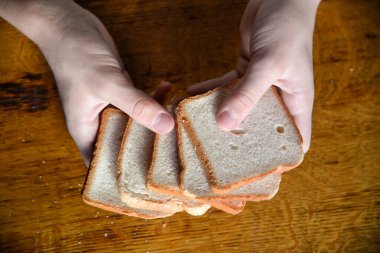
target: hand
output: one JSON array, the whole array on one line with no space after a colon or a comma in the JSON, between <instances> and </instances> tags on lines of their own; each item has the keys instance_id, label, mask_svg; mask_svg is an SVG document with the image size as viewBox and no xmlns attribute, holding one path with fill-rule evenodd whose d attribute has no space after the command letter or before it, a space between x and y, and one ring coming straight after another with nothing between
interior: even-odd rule
<instances>
[{"instance_id":1,"label":"hand","mask_svg":"<svg viewBox=\"0 0 380 253\"><path fill-rule=\"evenodd\" d=\"M191 86L187 91L192 94L197 94L227 83L231 80L241 77L240 81L237 87L223 102L216 115L218 126L225 131L229 131L237 127L249 113L260 98L272 84L277 86L283 99L295 121L303 139L303 149L306 154L310 146L312 112L314 92L312 53L312 39L316 12L319 0L302 1L296 0L251 0L246 8L242 18L240 27L241 41L240 57L237 64L236 69L221 77L202 82Z\"/></svg>"},{"instance_id":2,"label":"hand","mask_svg":"<svg viewBox=\"0 0 380 253\"><path fill-rule=\"evenodd\" d=\"M25 9L16 5L10 9L15 15L9 15L9 21L23 31L36 42L45 56L53 72L61 98L69 131L78 146L87 166L92 155L92 149L99 123L98 114L109 104L114 105L145 126L158 133L167 133L173 129L174 121L171 115L156 101L141 91L135 88L131 79L125 70L114 43L111 37L99 19L72 1L57 0L49 1L36 1L27 8L30 22L35 22L32 27L28 27L28 23L19 12ZM164 85L159 88L159 94L168 89L169 85ZM38 26L40 30L30 30ZM4 12L5 19L9 12ZM15 19L11 19L16 16L20 16Z\"/></svg>"}]
</instances>

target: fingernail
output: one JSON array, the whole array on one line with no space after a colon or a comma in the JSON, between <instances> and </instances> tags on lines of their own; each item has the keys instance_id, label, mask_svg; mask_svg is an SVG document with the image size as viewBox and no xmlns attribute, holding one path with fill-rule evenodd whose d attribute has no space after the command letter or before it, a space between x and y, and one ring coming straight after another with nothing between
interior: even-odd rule
<instances>
[{"instance_id":1,"label":"fingernail","mask_svg":"<svg viewBox=\"0 0 380 253\"><path fill-rule=\"evenodd\" d=\"M153 123L153 127L157 132L162 133L166 133L170 131L172 126L173 122L172 118L167 114L163 113L161 113L154 119Z\"/></svg>"},{"instance_id":2,"label":"fingernail","mask_svg":"<svg viewBox=\"0 0 380 253\"><path fill-rule=\"evenodd\" d=\"M238 121L236 113L233 112L229 110L225 110L218 118L218 124L221 129L225 131L229 131L233 129L237 126Z\"/></svg>"}]
</instances>

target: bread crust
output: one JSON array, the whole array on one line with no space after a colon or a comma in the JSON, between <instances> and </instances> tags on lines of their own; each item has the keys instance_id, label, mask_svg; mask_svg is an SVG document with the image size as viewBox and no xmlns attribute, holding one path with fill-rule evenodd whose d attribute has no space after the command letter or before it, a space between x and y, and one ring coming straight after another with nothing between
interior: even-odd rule
<instances>
[{"instance_id":1,"label":"bread crust","mask_svg":"<svg viewBox=\"0 0 380 253\"><path fill-rule=\"evenodd\" d=\"M152 191L156 192L160 194L171 195L177 196L177 197L193 201L198 201L200 205L196 206L190 206L183 202L183 206L185 211L191 214L195 213L194 212L194 208L198 209L203 209L205 205L210 205L225 211L229 213L235 214L241 211L245 207L241 203L237 205L231 204L229 199L224 200L220 199L216 199L212 200L208 199L196 199L185 194L184 193L180 185L176 188L168 186L155 184L152 178L153 171L156 165L158 148L159 136L157 133L155 136L153 152L152 161L148 171L147 184L147 188ZM179 145L176 146L177 154L179 153ZM176 130L177 140L178 142L178 133ZM174 132L177 128L177 123L175 126ZM179 167L182 168L181 164L179 164ZM181 168L180 175L181 175L182 170Z\"/></svg>"},{"instance_id":2,"label":"bread crust","mask_svg":"<svg viewBox=\"0 0 380 253\"><path fill-rule=\"evenodd\" d=\"M187 166L183 160L183 150L182 139L181 132L183 128L179 127L181 123L177 121L177 130L176 134L177 136L178 156L180 164L182 168L180 175L180 187L183 195L195 200L212 206L216 208L231 214L237 214L241 212L244 208L246 203L244 200L228 197L222 198L218 197L212 198L205 198L186 193L183 186L185 171L187 170Z\"/></svg>"},{"instance_id":3,"label":"bread crust","mask_svg":"<svg viewBox=\"0 0 380 253\"><path fill-rule=\"evenodd\" d=\"M183 196L178 188L167 185L164 185L156 184L153 179L153 173L157 162L158 150L159 134L155 134L154 141L152 159L148 170L147 181L147 188L150 190L156 191L157 193L173 195L179 196Z\"/></svg>"},{"instance_id":4,"label":"bread crust","mask_svg":"<svg viewBox=\"0 0 380 253\"><path fill-rule=\"evenodd\" d=\"M149 219L163 218L168 217L173 215L175 213L164 213L151 211L151 212L156 214L149 215L140 213L138 211L134 211L121 208L109 204L106 205L100 202L89 199L87 196L83 195L82 200L87 204L104 210L120 214L138 218Z\"/></svg>"},{"instance_id":5,"label":"bread crust","mask_svg":"<svg viewBox=\"0 0 380 253\"><path fill-rule=\"evenodd\" d=\"M246 178L240 181L231 183L227 185L222 185L218 184L214 170L211 164L199 138L197 136L193 127L192 126L185 108L187 104L197 99L209 96L215 92L225 89L234 85L236 81L232 84L221 87L215 89L203 94L188 98L180 102L177 108L177 113L179 122L183 125L194 147L196 147L196 151L202 164L204 168L210 184L212 191L218 194L223 194L243 186L250 183L254 182L274 173L282 173L290 170L298 166L302 161L302 159L296 163L292 164L287 164L276 167L269 170L262 174ZM275 87L271 86L270 88L273 93L286 113L291 123L296 130L300 139L297 139L297 142L302 146L302 138L298 129L296 126L293 118L287 109L283 101L277 91Z\"/></svg>"},{"instance_id":6,"label":"bread crust","mask_svg":"<svg viewBox=\"0 0 380 253\"><path fill-rule=\"evenodd\" d=\"M131 126L133 121L134 120L130 119L127 124L126 129L123 136L121 147L118 158L117 165L117 171L118 189L121 200L129 205L131 205L136 208L146 209L149 210L163 212L171 212L169 213L183 211L182 206L178 202L174 201L167 201L145 200L138 197L132 196L134 195L124 191L124 187L123 183L120 178L122 171L122 158L125 152L125 145L128 139L131 130Z\"/></svg>"},{"instance_id":7,"label":"bread crust","mask_svg":"<svg viewBox=\"0 0 380 253\"><path fill-rule=\"evenodd\" d=\"M184 192L186 196L192 196L195 200L204 201L226 201L230 200L251 201L257 201L270 200L278 192L276 191L269 195L265 194L239 194L229 195L229 192L225 193L217 193L213 196L196 196L190 193L186 193L184 190L184 185L183 185L185 174L188 168L186 164L183 159L184 155L182 136L181 132L183 128L186 132L185 128L178 127L177 134L178 145L179 153L179 160L183 169L182 170L180 176L181 187ZM177 125L182 125L179 121ZM199 160L199 154L197 153Z\"/></svg>"},{"instance_id":8,"label":"bread crust","mask_svg":"<svg viewBox=\"0 0 380 253\"><path fill-rule=\"evenodd\" d=\"M106 130L106 126L108 121L110 117L116 114L123 114L120 110L111 107L107 107L101 114L101 120L96 142L94 153L90 165L82 193L82 198L85 203L89 205L109 211L129 216L147 219L161 218L170 216L173 213L156 212L152 212L152 215L145 214L140 212L136 209L131 207L130 209L112 205L113 204L107 204L94 200L89 197L90 186L93 182L93 174L92 172L96 170L99 162L101 150L104 144L104 138Z\"/></svg>"},{"instance_id":9,"label":"bread crust","mask_svg":"<svg viewBox=\"0 0 380 253\"><path fill-rule=\"evenodd\" d=\"M123 135L119 155L117 161L117 174L118 188L120 199L125 202L128 207L122 207L104 203L90 198L89 193L90 185L94 182L92 170L96 171L99 161L99 157L104 144L104 139L106 131L106 124L111 116L117 114L124 114L120 110L110 107L106 108L102 113L100 126L98 132L93 159L92 159L82 194L82 198L84 202L90 205L109 211L134 217L147 219L162 218L170 216L176 212L184 210L193 215L200 215L207 211L210 205L231 214L239 214L244 208L246 201L259 201L271 199L275 195L277 191L272 194L267 195L263 194L239 194L229 195L230 191L253 182L273 173L281 173L297 166L302 162L302 160L295 164L288 164L276 167L259 175L243 179L243 180L226 185L219 185L213 169L200 140L197 135L189 119L186 109L186 104L201 97L208 96L214 92L228 88L237 83L235 80L232 84L217 88L204 94L188 98L180 102L176 110L178 116L176 122L177 149L180 166L179 180L180 184L178 188L167 185L156 184L153 180L153 172L157 159L159 135L155 135L152 155L147 174L146 185L147 189L155 193L173 196L172 200L167 201L147 200L143 199L123 190L124 186L121 181L122 165L122 156L125 152L125 145L131 130L132 120L128 120L126 129ZM212 196L195 196L185 191L183 185L185 172L188 171L183 159L184 155L183 144L181 133L184 130L188 134L190 142L195 148L197 156L201 162L210 183L211 190L216 194ZM293 118L287 109L283 100L276 88L272 85L271 90L284 110L290 122L295 129L298 136L297 142L302 145L303 140L298 128L296 126ZM188 206L184 200L195 201L200 204L189 203Z\"/></svg>"}]
</instances>

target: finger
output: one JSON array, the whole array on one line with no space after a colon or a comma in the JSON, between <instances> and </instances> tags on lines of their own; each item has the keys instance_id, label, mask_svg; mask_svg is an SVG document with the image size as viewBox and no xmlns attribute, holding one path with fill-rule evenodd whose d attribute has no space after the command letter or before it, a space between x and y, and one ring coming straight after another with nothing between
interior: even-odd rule
<instances>
[{"instance_id":1,"label":"finger","mask_svg":"<svg viewBox=\"0 0 380 253\"><path fill-rule=\"evenodd\" d=\"M253 108L258 101L271 85L275 83L276 79L274 77L278 76L277 71L272 66L274 65L264 62L258 62L248 67L246 73L239 82L237 86L223 102L216 115L218 125L221 130L228 131L235 129L240 124Z\"/></svg>"},{"instance_id":2,"label":"finger","mask_svg":"<svg viewBox=\"0 0 380 253\"><path fill-rule=\"evenodd\" d=\"M101 95L104 100L108 101L115 106L122 110L134 119L151 130L160 134L165 134L171 131L174 126L174 120L170 114L156 101L143 92L137 89L129 82L125 76L123 78L119 76L119 78L114 79L112 83L106 87Z\"/></svg>"},{"instance_id":3,"label":"finger","mask_svg":"<svg viewBox=\"0 0 380 253\"><path fill-rule=\"evenodd\" d=\"M309 112L305 112L301 114L298 114L294 115L290 112L292 115L296 125L299 130L302 137L302 147L305 154L308 150L309 150L311 142L312 119L312 113L311 111Z\"/></svg>"},{"instance_id":4,"label":"finger","mask_svg":"<svg viewBox=\"0 0 380 253\"><path fill-rule=\"evenodd\" d=\"M313 86L298 86L301 87L306 87L307 90L303 90L293 91L287 87L289 82L280 80L277 82L280 89L281 87L280 93L290 113L293 118L296 125L300 132L303 141L302 146L304 153L305 153L309 150L311 141L312 123L312 115L313 101L314 93Z\"/></svg>"},{"instance_id":5,"label":"finger","mask_svg":"<svg viewBox=\"0 0 380 253\"><path fill-rule=\"evenodd\" d=\"M98 129L99 123L99 115L102 110L107 106L107 103L100 103L94 107L88 107L84 106L80 108L90 108L89 111L79 110L75 110L74 112L67 116L68 127L69 131L76 143L87 167L88 167L92 156L94 147L94 143ZM91 118L86 118L86 115L91 115Z\"/></svg>"},{"instance_id":6,"label":"finger","mask_svg":"<svg viewBox=\"0 0 380 253\"><path fill-rule=\"evenodd\" d=\"M172 88L171 83L162 81L157 87L153 93L152 91L151 97L153 97L158 103L163 104L164 104L166 99L167 95L171 89Z\"/></svg>"},{"instance_id":7,"label":"finger","mask_svg":"<svg viewBox=\"0 0 380 253\"><path fill-rule=\"evenodd\" d=\"M215 78L200 82L191 86L187 89L187 92L192 95L195 95L203 93L220 86L223 86L229 83L230 81L238 78L238 75L236 71L237 70L233 70L224 75L220 77Z\"/></svg>"},{"instance_id":8,"label":"finger","mask_svg":"<svg viewBox=\"0 0 380 253\"><path fill-rule=\"evenodd\" d=\"M250 40L252 29L252 27L257 11L263 0L257 0L253 1L249 1L243 13L240 25L240 54L243 59L249 60L251 55L250 50Z\"/></svg>"},{"instance_id":9,"label":"finger","mask_svg":"<svg viewBox=\"0 0 380 253\"><path fill-rule=\"evenodd\" d=\"M98 128L99 121L99 117L97 116L92 122L88 122L82 123L76 126L75 132L71 132L71 134L77 145L84 161L86 166L89 167L90 161L93 153L94 147L94 140L96 139L96 135Z\"/></svg>"}]
</instances>

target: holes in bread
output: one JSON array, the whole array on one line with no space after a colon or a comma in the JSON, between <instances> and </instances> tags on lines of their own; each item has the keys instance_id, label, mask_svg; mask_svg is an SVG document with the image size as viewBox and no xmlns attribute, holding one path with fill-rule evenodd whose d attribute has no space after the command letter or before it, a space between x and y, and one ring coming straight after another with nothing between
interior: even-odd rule
<instances>
[{"instance_id":1,"label":"holes in bread","mask_svg":"<svg viewBox=\"0 0 380 253\"><path fill-rule=\"evenodd\" d=\"M282 146L280 149L281 154L282 153L286 153L287 149L286 146Z\"/></svg>"},{"instance_id":2,"label":"holes in bread","mask_svg":"<svg viewBox=\"0 0 380 253\"><path fill-rule=\"evenodd\" d=\"M230 149L233 150L238 150L239 147L233 144L229 144Z\"/></svg>"},{"instance_id":3,"label":"holes in bread","mask_svg":"<svg viewBox=\"0 0 380 253\"><path fill-rule=\"evenodd\" d=\"M277 125L276 128L277 133L280 133L281 134L285 132L285 130L284 126L280 125Z\"/></svg>"},{"instance_id":4,"label":"holes in bread","mask_svg":"<svg viewBox=\"0 0 380 253\"><path fill-rule=\"evenodd\" d=\"M237 135L242 135L246 134L246 131L243 129L233 129L235 130L231 130L230 133Z\"/></svg>"}]
</instances>

